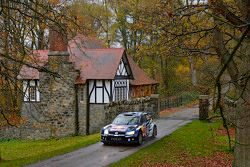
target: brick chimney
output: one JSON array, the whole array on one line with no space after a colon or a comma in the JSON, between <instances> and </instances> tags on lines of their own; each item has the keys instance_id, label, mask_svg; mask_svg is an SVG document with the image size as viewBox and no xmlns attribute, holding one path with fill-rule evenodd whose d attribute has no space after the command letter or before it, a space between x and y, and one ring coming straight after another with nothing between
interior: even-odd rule
<instances>
[{"instance_id":1,"label":"brick chimney","mask_svg":"<svg viewBox=\"0 0 250 167\"><path fill-rule=\"evenodd\" d=\"M49 44L48 63L49 67L51 71L58 73L63 69L63 64L68 63L69 63L69 53L67 49L68 45L66 29L66 25L64 24L55 24L50 26L49 35Z\"/></svg>"},{"instance_id":2,"label":"brick chimney","mask_svg":"<svg viewBox=\"0 0 250 167\"><path fill-rule=\"evenodd\" d=\"M66 51L67 53L67 39L66 26L63 24L59 25L55 24L57 25L53 25L50 27L49 34L49 50L53 52L53 51L64 52Z\"/></svg>"}]
</instances>

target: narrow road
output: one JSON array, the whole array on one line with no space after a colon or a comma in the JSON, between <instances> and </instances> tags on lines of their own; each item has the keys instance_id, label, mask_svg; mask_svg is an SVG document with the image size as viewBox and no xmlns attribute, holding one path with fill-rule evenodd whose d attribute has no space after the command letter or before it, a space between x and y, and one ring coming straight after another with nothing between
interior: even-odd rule
<instances>
[{"instance_id":1,"label":"narrow road","mask_svg":"<svg viewBox=\"0 0 250 167\"><path fill-rule=\"evenodd\" d=\"M100 142L81 149L77 150L73 152L58 156L43 161L37 162L39 163L29 165L28 167L99 167L106 166L119 160L126 157L142 148L147 146L162 138L167 135L171 134L174 131L180 127L190 122L194 119L198 119L198 108L197 107L193 108L186 108L179 112L173 114L168 117L155 120L157 124L158 128L158 134L156 138L146 141L140 146L134 147L136 146L105 146Z\"/></svg>"}]
</instances>

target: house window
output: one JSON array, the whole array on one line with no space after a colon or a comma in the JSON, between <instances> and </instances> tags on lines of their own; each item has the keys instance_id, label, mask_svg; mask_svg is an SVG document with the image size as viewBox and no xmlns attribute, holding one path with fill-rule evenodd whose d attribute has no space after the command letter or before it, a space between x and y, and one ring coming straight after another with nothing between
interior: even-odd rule
<instances>
[{"instance_id":1,"label":"house window","mask_svg":"<svg viewBox=\"0 0 250 167\"><path fill-rule=\"evenodd\" d=\"M23 83L24 100L26 102L39 102L40 100L40 93L38 89L39 89L39 81L37 80L24 80Z\"/></svg>"},{"instance_id":2,"label":"house window","mask_svg":"<svg viewBox=\"0 0 250 167\"><path fill-rule=\"evenodd\" d=\"M127 100L127 81L125 80L118 80L116 81L115 82L115 86L114 84L115 88L114 86L115 92L115 101L118 101Z\"/></svg>"},{"instance_id":3,"label":"house window","mask_svg":"<svg viewBox=\"0 0 250 167\"><path fill-rule=\"evenodd\" d=\"M79 93L80 91L79 97L80 95L80 100L81 102L84 101L84 87L82 86L80 86Z\"/></svg>"},{"instance_id":4,"label":"house window","mask_svg":"<svg viewBox=\"0 0 250 167\"><path fill-rule=\"evenodd\" d=\"M30 86L29 89L29 93L30 101L36 101L36 87L34 86Z\"/></svg>"}]
</instances>

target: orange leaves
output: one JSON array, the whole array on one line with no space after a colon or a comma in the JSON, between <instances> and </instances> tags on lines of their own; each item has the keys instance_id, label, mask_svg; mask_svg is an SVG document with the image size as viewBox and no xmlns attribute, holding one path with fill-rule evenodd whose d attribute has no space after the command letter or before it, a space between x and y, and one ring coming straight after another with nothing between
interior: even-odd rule
<instances>
[{"instance_id":1,"label":"orange leaves","mask_svg":"<svg viewBox=\"0 0 250 167\"><path fill-rule=\"evenodd\" d=\"M27 121L25 118L21 118L20 115L19 117L17 113L12 113L14 114L7 114L5 115L7 119L10 124L15 126L19 126L23 124ZM1 115L0 116L0 128L6 126L8 126L8 124L5 118Z\"/></svg>"},{"instance_id":2,"label":"orange leaves","mask_svg":"<svg viewBox=\"0 0 250 167\"><path fill-rule=\"evenodd\" d=\"M58 5L60 2L60 0L48 0L49 3L53 5Z\"/></svg>"}]
</instances>

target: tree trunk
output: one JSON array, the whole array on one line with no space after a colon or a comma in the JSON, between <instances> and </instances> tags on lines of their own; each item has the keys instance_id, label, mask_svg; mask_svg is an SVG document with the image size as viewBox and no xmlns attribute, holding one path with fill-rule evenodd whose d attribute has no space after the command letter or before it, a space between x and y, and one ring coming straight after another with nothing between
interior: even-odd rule
<instances>
[{"instance_id":1,"label":"tree trunk","mask_svg":"<svg viewBox=\"0 0 250 167\"><path fill-rule=\"evenodd\" d=\"M243 47L242 51L246 54L242 56L242 62L240 70L239 69L241 78L239 82L240 89L238 89L238 94L243 96L238 100L238 102L236 110L236 134L235 153L235 157L234 166L237 167L249 167L250 165L250 89L249 91L250 86L249 75L250 69L249 64L250 66L250 51L248 48L250 45L250 39L246 39L248 40L243 43ZM243 95L242 91L244 91Z\"/></svg>"},{"instance_id":2,"label":"tree trunk","mask_svg":"<svg viewBox=\"0 0 250 167\"><path fill-rule=\"evenodd\" d=\"M161 66L160 70L161 76L163 82L162 85L164 89L165 94L166 92L169 88L169 86L168 79L169 81L168 74L168 69L167 71L168 66L167 57L164 55L162 55L160 60L161 62Z\"/></svg>"},{"instance_id":3,"label":"tree trunk","mask_svg":"<svg viewBox=\"0 0 250 167\"><path fill-rule=\"evenodd\" d=\"M235 145L234 158L235 156L234 165L236 167L249 167L250 165L250 109L249 104L247 105L244 104L243 100L240 100L240 103L238 103L238 106L236 110L237 113L236 118L236 136L235 140L236 140Z\"/></svg>"},{"instance_id":4,"label":"tree trunk","mask_svg":"<svg viewBox=\"0 0 250 167\"><path fill-rule=\"evenodd\" d=\"M241 52L237 55L241 58L237 60L237 63L234 58L229 62L227 67L227 71L230 76L231 80L234 85L237 92L237 96L238 100L237 99L236 116L236 132L235 140L234 163L234 167L246 167L250 166L250 94L249 90L250 86L250 80L249 82L250 73L249 75L250 69L249 65L250 63L250 49L249 51L250 41L249 36L245 36L243 42L239 44L241 47L239 48ZM215 18L215 22L218 27L215 28L214 39L214 46L217 53L221 60L221 64L224 65L229 58L230 54L226 48L225 42L222 30L219 29L219 23L217 23ZM218 14L217 11L215 11L215 14ZM245 31L245 27L242 31L243 32ZM246 8L249 5L245 5ZM245 13L242 10L241 13ZM249 18L250 21L250 17L245 17ZM239 23L235 23L236 25ZM249 30L248 33L249 35Z\"/></svg>"},{"instance_id":5,"label":"tree trunk","mask_svg":"<svg viewBox=\"0 0 250 167\"><path fill-rule=\"evenodd\" d=\"M196 69L194 64L193 57L190 56L189 58L190 68L191 73L192 85L194 86L198 85L197 84Z\"/></svg>"}]
</instances>

